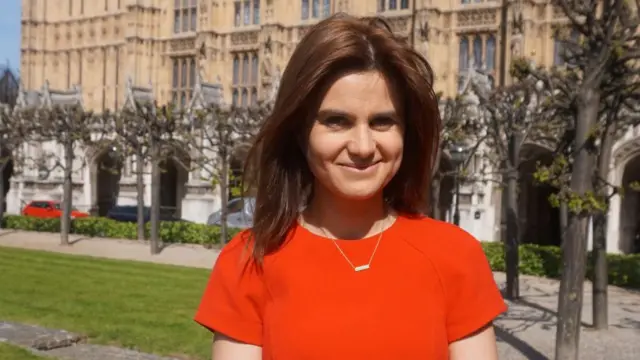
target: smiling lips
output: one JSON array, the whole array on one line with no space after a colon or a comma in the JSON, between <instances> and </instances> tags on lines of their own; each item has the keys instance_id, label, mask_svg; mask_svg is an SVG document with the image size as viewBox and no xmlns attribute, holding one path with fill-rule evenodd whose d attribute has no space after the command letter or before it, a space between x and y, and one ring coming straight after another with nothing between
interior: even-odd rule
<instances>
[{"instance_id":1,"label":"smiling lips","mask_svg":"<svg viewBox=\"0 0 640 360\"><path fill-rule=\"evenodd\" d=\"M340 166L344 167L351 170L360 171L365 171L373 168L381 162L379 161L367 164L340 164Z\"/></svg>"}]
</instances>

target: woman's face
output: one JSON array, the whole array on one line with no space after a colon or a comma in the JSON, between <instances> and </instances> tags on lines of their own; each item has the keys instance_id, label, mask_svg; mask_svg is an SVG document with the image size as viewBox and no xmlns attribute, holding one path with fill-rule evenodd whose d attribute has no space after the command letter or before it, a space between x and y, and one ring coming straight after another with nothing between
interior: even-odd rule
<instances>
[{"instance_id":1,"label":"woman's face","mask_svg":"<svg viewBox=\"0 0 640 360\"><path fill-rule=\"evenodd\" d=\"M364 200L379 194L397 172L402 161L404 124L401 115L402 109L397 108L393 100L395 95L385 78L377 71L348 74L341 77L331 85L322 101L317 115L311 127L307 144L306 155L309 166L316 179L316 194L328 191L338 196L352 200Z\"/></svg>"}]
</instances>

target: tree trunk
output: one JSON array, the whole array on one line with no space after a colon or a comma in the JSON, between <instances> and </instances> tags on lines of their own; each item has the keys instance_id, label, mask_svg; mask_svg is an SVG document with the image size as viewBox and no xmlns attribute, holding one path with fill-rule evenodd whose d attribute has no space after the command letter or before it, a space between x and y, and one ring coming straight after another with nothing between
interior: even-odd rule
<instances>
[{"instance_id":1,"label":"tree trunk","mask_svg":"<svg viewBox=\"0 0 640 360\"><path fill-rule=\"evenodd\" d=\"M150 231L151 245L151 254L154 255L159 253L160 247L159 231L160 221L160 206L161 208L160 200L160 174L159 159L154 155L152 162L151 189L152 193L151 202L151 210L150 219L151 227Z\"/></svg>"},{"instance_id":2,"label":"tree trunk","mask_svg":"<svg viewBox=\"0 0 640 360\"><path fill-rule=\"evenodd\" d=\"M562 256L563 268L560 286L558 308L558 322L557 326L555 360L578 360L583 294L583 286L586 269L586 253L589 216L585 211L569 215L569 224L563 246ZM594 164L585 144L589 141L593 126L597 120L600 98L600 94L596 91L594 86L583 84L583 88L577 96L577 113L576 132L573 154L574 163L572 168L570 185L572 193L576 196L583 197L592 189L592 177L594 173Z\"/></svg>"},{"instance_id":3,"label":"tree trunk","mask_svg":"<svg viewBox=\"0 0 640 360\"><path fill-rule=\"evenodd\" d=\"M146 231L145 226L145 209L144 192L145 188L144 183L144 162L142 149L138 149L136 152L136 177L137 199L137 237L139 241L144 241L146 237L145 235Z\"/></svg>"},{"instance_id":4,"label":"tree trunk","mask_svg":"<svg viewBox=\"0 0 640 360\"><path fill-rule=\"evenodd\" d=\"M592 253L594 274L592 291L593 301L593 325L595 329L602 330L608 328L608 296L607 292L608 284L607 251L607 241L606 237L607 221L607 215L606 211L595 213L593 216L593 249ZM601 140L601 147L598 159L597 178L606 180L608 177L608 172L613 148L614 138L616 130L614 124L609 124L606 129ZM597 183L597 196L599 200L605 201L607 211L608 209L608 186Z\"/></svg>"},{"instance_id":5,"label":"tree trunk","mask_svg":"<svg viewBox=\"0 0 640 360\"><path fill-rule=\"evenodd\" d=\"M430 214L432 218L437 220L441 220L440 207L440 192L442 179L441 175L437 174L433 178L431 189L431 198L429 206L431 209Z\"/></svg>"},{"instance_id":6,"label":"tree trunk","mask_svg":"<svg viewBox=\"0 0 640 360\"><path fill-rule=\"evenodd\" d=\"M504 243L506 272L506 297L511 300L517 300L519 297L519 233L518 194L518 167L520 155L520 149L521 139L518 134L511 134L508 139L508 163L506 178L507 189L506 194L506 214L507 218L506 229L506 242Z\"/></svg>"},{"instance_id":7,"label":"tree trunk","mask_svg":"<svg viewBox=\"0 0 640 360\"><path fill-rule=\"evenodd\" d=\"M562 249L565 242L566 235L568 226L569 216L568 206L566 202L562 202L560 205L559 212L560 219L561 239L561 247Z\"/></svg>"},{"instance_id":8,"label":"tree trunk","mask_svg":"<svg viewBox=\"0 0 640 360\"><path fill-rule=\"evenodd\" d=\"M3 227L3 220L4 216L5 208L4 209L5 200L4 175L6 168L8 159L0 165L0 174L2 175L0 181L0 229L4 228ZM0 143L0 149L2 148Z\"/></svg>"},{"instance_id":9,"label":"tree trunk","mask_svg":"<svg viewBox=\"0 0 640 360\"><path fill-rule=\"evenodd\" d=\"M221 206L220 229L220 241L223 245L227 243L228 239L228 228L227 224L228 206L229 180L229 157L226 150L222 152L222 163L220 184L221 196Z\"/></svg>"},{"instance_id":10,"label":"tree trunk","mask_svg":"<svg viewBox=\"0 0 640 360\"><path fill-rule=\"evenodd\" d=\"M507 189L503 193L506 197L506 235L506 242L504 243L506 274L506 290L505 297L510 300L517 300L519 297L519 250L518 227L519 223L518 215L517 192L517 169L511 168L506 177Z\"/></svg>"},{"instance_id":11,"label":"tree trunk","mask_svg":"<svg viewBox=\"0 0 640 360\"><path fill-rule=\"evenodd\" d=\"M426 209L425 209L433 219L441 220L440 206L440 194L441 186L443 178L443 174L440 172L440 168L443 150L442 146L439 147L434 161L434 165L431 171L432 183L429 196L429 203Z\"/></svg>"},{"instance_id":12,"label":"tree trunk","mask_svg":"<svg viewBox=\"0 0 640 360\"><path fill-rule=\"evenodd\" d=\"M63 200L62 204L63 210L63 214L60 220L60 225L61 245L69 245L69 234L71 226L72 193L72 182L73 160L74 156L73 151L73 142L67 140L64 146L64 169L63 192Z\"/></svg>"}]
</instances>

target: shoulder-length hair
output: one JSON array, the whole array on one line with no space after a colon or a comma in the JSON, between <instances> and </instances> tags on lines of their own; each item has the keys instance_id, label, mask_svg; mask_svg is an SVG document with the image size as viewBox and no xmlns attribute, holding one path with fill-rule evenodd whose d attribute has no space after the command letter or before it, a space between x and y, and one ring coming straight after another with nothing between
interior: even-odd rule
<instances>
[{"instance_id":1,"label":"shoulder-length hair","mask_svg":"<svg viewBox=\"0 0 640 360\"><path fill-rule=\"evenodd\" d=\"M271 113L265 120L248 154L245 170L245 180L251 183L256 195L256 203L252 229L253 257L258 263L262 263L263 257L279 248L285 241L296 221L314 182L299 140L306 141L305 137L328 87L343 74L366 71L379 71L387 78L402 106L405 125L403 161L397 173L384 190L385 199L396 212L408 215L418 214L426 208L433 164L437 150L441 123L436 94L433 89L433 72L427 61L408 44L393 34L388 24L381 18L358 19L344 14L337 14L320 22L311 28L295 49L283 73L278 93Z\"/></svg>"}]
</instances>

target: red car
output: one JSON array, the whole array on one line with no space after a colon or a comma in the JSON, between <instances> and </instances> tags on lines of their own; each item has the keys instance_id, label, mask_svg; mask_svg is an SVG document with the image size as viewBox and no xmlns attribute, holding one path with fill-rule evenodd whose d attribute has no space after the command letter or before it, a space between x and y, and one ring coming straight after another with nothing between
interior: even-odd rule
<instances>
[{"instance_id":1,"label":"red car","mask_svg":"<svg viewBox=\"0 0 640 360\"><path fill-rule=\"evenodd\" d=\"M35 200L37 201L31 201L28 205L24 207L22 211L22 215L35 217L42 218L60 218L63 213L62 206L60 202L56 201L45 200L41 201ZM76 218L87 217L90 215L88 213L82 212L72 207L71 214L71 219Z\"/></svg>"}]
</instances>

